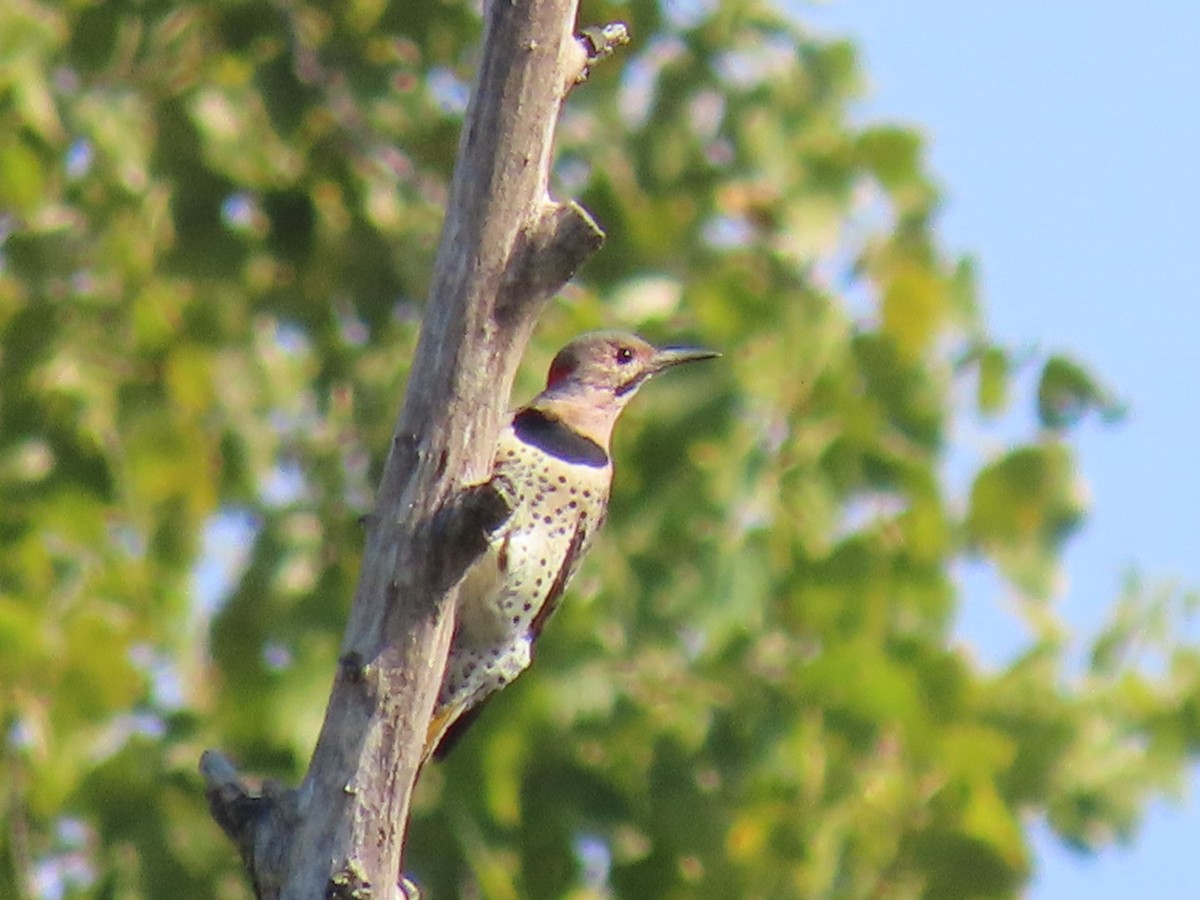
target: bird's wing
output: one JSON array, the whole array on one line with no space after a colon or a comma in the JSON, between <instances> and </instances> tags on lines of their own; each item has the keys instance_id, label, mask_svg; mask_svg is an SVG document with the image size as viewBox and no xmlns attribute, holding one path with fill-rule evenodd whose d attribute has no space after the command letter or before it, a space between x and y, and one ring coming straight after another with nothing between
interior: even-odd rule
<instances>
[{"instance_id":1,"label":"bird's wing","mask_svg":"<svg viewBox=\"0 0 1200 900\"><path fill-rule=\"evenodd\" d=\"M566 587L578 567L586 548L588 533L582 516L577 522L565 555L556 576L549 589L545 600L530 624L529 630L531 645L536 642L547 622L559 606Z\"/></svg>"}]
</instances>

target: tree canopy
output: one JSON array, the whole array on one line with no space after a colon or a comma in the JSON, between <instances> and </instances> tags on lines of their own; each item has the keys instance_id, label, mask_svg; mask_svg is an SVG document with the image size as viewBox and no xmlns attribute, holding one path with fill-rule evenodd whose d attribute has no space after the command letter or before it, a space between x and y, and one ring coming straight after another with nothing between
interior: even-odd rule
<instances>
[{"instance_id":1,"label":"tree canopy","mask_svg":"<svg viewBox=\"0 0 1200 900\"><path fill-rule=\"evenodd\" d=\"M1132 834L1147 800L1175 789L1200 744L1200 653L1173 636L1195 600L1134 583L1114 587L1110 625L1079 654L1054 613L1063 546L1087 514L1070 431L1082 416L1120 410L1080 362L1001 346L988 334L972 260L949 254L936 234L940 192L915 129L854 118L863 78L851 43L821 37L764 0L697 4L584 3L581 23L627 20L635 42L571 95L558 136L555 187L588 207L608 241L541 321L515 400L536 392L552 352L580 330L616 325L724 350L723 363L654 383L626 414L616 441L617 480L609 524L540 645L534 669L498 698L447 762L423 773L407 866L433 897L1003 897L1017 894L1032 870L1028 823L1043 818L1064 841L1087 850ZM226 747L246 769L293 783L304 769L319 727L363 547L359 519L370 510L419 325L480 30L473 4L393 2L14 2L0 6L0 707L4 731L0 895L247 898L237 855L209 819L195 762L206 746ZM965 572L980 567L1002 579L1027 647L1004 665L986 666L954 636ZM957 440L962 422L987 422L1016 406L1034 422L1021 443L981 454Z\"/></svg>"}]
</instances>

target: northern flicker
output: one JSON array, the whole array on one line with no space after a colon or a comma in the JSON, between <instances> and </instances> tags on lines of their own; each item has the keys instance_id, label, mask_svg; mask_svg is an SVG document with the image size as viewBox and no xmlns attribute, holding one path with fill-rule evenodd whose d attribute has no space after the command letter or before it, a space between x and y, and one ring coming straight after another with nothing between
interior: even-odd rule
<instances>
[{"instance_id":1,"label":"northern flicker","mask_svg":"<svg viewBox=\"0 0 1200 900\"><path fill-rule=\"evenodd\" d=\"M574 339L556 355L550 367L545 390L513 414L500 434L490 482L513 509L510 517L489 536L487 549L467 573L460 590L455 627L446 671L427 736L424 755L443 756L489 696L509 683L531 664L533 646L605 519L613 471L610 455L610 437L619 414L645 380L672 366L720 355L706 350L673 347L660 349L631 334L598 331Z\"/></svg>"}]
</instances>

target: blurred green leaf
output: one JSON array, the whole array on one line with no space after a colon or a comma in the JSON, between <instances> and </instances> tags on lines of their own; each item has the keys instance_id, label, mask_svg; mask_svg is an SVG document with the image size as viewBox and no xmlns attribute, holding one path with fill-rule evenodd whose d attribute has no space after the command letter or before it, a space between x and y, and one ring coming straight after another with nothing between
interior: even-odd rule
<instances>
[{"instance_id":1,"label":"blurred green leaf","mask_svg":"<svg viewBox=\"0 0 1200 900\"><path fill-rule=\"evenodd\" d=\"M1060 429L1074 425L1089 411L1096 411L1106 423L1119 421L1125 413L1124 408L1111 393L1078 363L1061 356L1054 356L1045 362L1038 387L1037 399L1039 419L1046 428Z\"/></svg>"},{"instance_id":2,"label":"blurred green leaf","mask_svg":"<svg viewBox=\"0 0 1200 900\"><path fill-rule=\"evenodd\" d=\"M1048 443L1013 450L981 471L972 486L967 524L972 541L995 558L1006 575L1022 590L1035 597L1045 599L1052 593L1060 550L1067 537L1079 526L1086 508L1085 496L1076 476L1070 451L1062 444Z\"/></svg>"},{"instance_id":3,"label":"blurred green leaf","mask_svg":"<svg viewBox=\"0 0 1200 900\"><path fill-rule=\"evenodd\" d=\"M978 405L980 412L986 415L995 415L1004 411L1008 406L1011 374L1011 364L1008 353L1000 347L991 346L984 349L979 357L978 392Z\"/></svg>"}]
</instances>

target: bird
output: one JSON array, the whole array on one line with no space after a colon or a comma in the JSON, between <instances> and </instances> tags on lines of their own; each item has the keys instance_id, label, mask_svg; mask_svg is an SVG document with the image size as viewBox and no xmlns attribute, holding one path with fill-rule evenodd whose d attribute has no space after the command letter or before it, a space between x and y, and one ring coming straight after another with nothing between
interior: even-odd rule
<instances>
[{"instance_id":1,"label":"bird","mask_svg":"<svg viewBox=\"0 0 1200 900\"><path fill-rule=\"evenodd\" d=\"M467 570L460 587L447 665L427 731L423 760L444 758L478 714L486 700L519 676L532 662L534 646L606 518L613 472L610 448L613 429L622 410L647 380L674 366L720 356L714 351L689 347L657 347L633 334L604 330L583 334L565 345L552 359L544 391L510 415L499 436L489 481L512 512L487 538L485 551Z\"/></svg>"}]
</instances>

